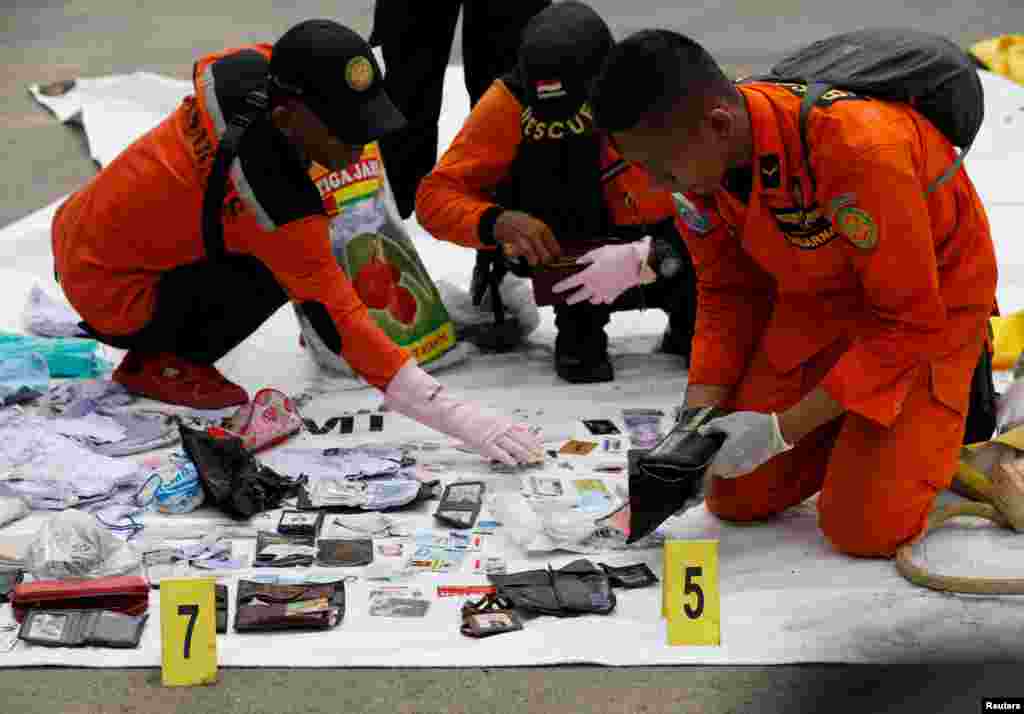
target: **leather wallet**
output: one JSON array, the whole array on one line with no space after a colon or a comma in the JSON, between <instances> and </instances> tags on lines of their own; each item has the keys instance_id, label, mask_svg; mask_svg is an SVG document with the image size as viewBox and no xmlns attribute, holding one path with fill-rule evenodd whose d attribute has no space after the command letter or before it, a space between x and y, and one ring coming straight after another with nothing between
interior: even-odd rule
<instances>
[{"instance_id":1,"label":"leather wallet","mask_svg":"<svg viewBox=\"0 0 1024 714\"><path fill-rule=\"evenodd\" d=\"M11 602L16 622L22 622L28 610L33 609L62 610L67 609L85 610L90 609L103 609L129 615L141 615L148 610L150 585L143 576L114 576L91 579L59 580L45 580L19 584L15 587Z\"/></svg>"},{"instance_id":2,"label":"leather wallet","mask_svg":"<svg viewBox=\"0 0 1024 714\"><path fill-rule=\"evenodd\" d=\"M319 539L317 543L318 549L316 559L317 565L329 567L351 567L367 565L373 562L373 543L371 539Z\"/></svg>"},{"instance_id":3,"label":"leather wallet","mask_svg":"<svg viewBox=\"0 0 1024 714\"><path fill-rule=\"evenodd\" d=\"M22 582L24 575L24 571L18 567L14 569L0 569L0 603L7 602L16 586Z\"/></svg>"},{"instance_id":4,"label":"leather wallet","mask_svg":"<svg viewBox=\"0 0 1024 714\"><path fill-rule=\"evenodd\" d=\"M118 648L133 648L138 646L148 614L134 616L103 610L33 610L27 613L18 634L18 638L33 644L55 647L70 647L90 645Z\"/></svg>"},{"instance_id":5,"label":"leather wallet","mask_svg":"<svg viewBox=\"0 0 1024 714\"><path fill-rule=\"evenodd\" d=\"M576 260L591 249L589 246L586 250L578 250L568 254L564 254L553 261L533 268L531 276L535 302L538 307L564 303L574 290L557 293L552 290L555 284L585 269L588 266L578 264Z\"/></svg>"},{"instance_id":6,"label":"leather wallet","mask_svg":"<svg viewBox=\"0 0 1024 714\"><path fill-rule=\"evenodd\" d=\"M228 589L226 585L220 584L215 584L216 633L222 634L227 632L228 610Z\"/></svg>"},{"instance_id":7,"label":"leather wallet","mask_svg":"<svg viewBox=\"0 0 1024 714\"><path fill-rule=\"evenodd\" d=\"M624 566L610 566L603 563L598 564L605 571L613 588L618 587L629 589L645 587L659 582L657 577L647 564L643 563Z\"/></svg>"},{"instance_id":8,"label":"leather wallet","mask_svg":"<svg viewBox=\"0 0 1024 714\"><path fill-rule=\"evenodd\" d=\"M482 497L485 490L485 483L481 481L464 481L450 484L446 487L434 516L439 521L453 528L460 529L471 529L475 523L482 506Z\"/></svg>"},{"instance_id":9,"label":"leather wallet","mask_svg":"<svg viewBox=\"0 0 1024 714\"><path fill-rule=\"evenodd\" d=\"M650 451L631 450L629 456L630 532L626 543L633 543L654 531L657 527L703 491L704 474L726 439L724 434L700 435L698 428L709 421L729 413L714 407L702 407L683 411L672 429Z\"/></svg>"},{"instance_id":10,"label":"leather wallet","mask_svg":"<svg viewBox=\"0 0 1024 714\"><path fill-rule=\"evenodd\" d=\"M315 536L284 535L260 530L257 534L257 549L253 564L256 567L279 567L308 566L312 565L316 555Z\"/></svg>"},{"instance_id":11,"label":"leather wallet","mask_svg":"<svg viewBox=\"0 0 1024 714\"><path fill-rule=\"evenodd\" d=\"M607 574L586 559L579 559L558 570L550 569L529 571L504 575L488 575L489 580L496 586L498 596L507 599L518 609L563 617L592 613L607 614L615 609L616 599Z\"/></svg>"},{"instance_id":12,"label":"leather wallet","mask_svg":"<svg viewBox=\"0 0 1024 714\"><path fill-rule=\"evenodd\" d=\"M235 618L235 630L239 632L271 631L293 629L329 629L337 626L344 617L346 600L344 582L285 585L239 580L238 585Z\"/></svg>"}]
</instances>

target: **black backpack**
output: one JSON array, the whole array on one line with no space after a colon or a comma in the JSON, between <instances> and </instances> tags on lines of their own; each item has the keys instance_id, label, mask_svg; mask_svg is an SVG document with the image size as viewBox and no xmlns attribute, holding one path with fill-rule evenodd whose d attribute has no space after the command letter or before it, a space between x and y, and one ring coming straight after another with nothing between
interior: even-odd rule
<instances>
[{"instance_id":1,"label":"black backpack","mask_svg":"<svg viewBox=\"0 0 1024 714\"><path fill-rule=\"evenodd\" d=\"M910 103L961 151L948 170L928 187L926 194L930 194L958 171L981 126L984 114L984 95L976 64L966 52L946 37L907 28L870 28L832 36L808 45L783 59L757 80L796 85L803 94L799 122L806 167L813 188L817 185L810 164L806 133L809 114L814 106L838 89L875 98Z\"/></svg>"}]
</instances>

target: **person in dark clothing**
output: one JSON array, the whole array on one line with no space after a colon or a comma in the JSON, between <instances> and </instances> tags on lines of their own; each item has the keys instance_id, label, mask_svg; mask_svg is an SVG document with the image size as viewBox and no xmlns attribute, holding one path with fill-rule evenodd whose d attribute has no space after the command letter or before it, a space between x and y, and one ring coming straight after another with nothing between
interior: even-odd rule
<instances>
[{"instance_id":1,"label":"person in dark clothing","mask_svg":"<svg viewBox=\"0 0 1024 714\"><path fill-rule=\"evenodd\" d=\"M539 12L524 29L517 67L491 84L434 170L421 183L417 196L417 218L434 237L496 255L495 261L513 261L512 272L531 273L538 304L553 304L556 315L555 369L562 378L573 383L605 382L614 379L605 328L613 311L658 307L668 312L670 328L662 349L688 357L696 314L696 288L693 267L676 226L676 210L670 192L654 188L651 176L639 167L625 162L603 132L595 130L587 97L589 85L614 42L607 24L586 4L566 0ZM549 269L553 260L564 254L565 272ZM557 281L588 263L578 275Z\"/></svg>"},{"instance_id":2,"label":"person in dark clothing","mask_svg":"<svg viewBox=\"0 0 1024 714\"><path fill-rule=\"evenodd\" d=\"M376 0L370 44L381 49L385 65L385 88L392 100L409 122L406 128L382 138L380 147L399 212L403 219L410 217L414 210L416 190L420 181L436 164L438 149L438 123L441 109L445 71L448 64L460 9L463 13L462 47L466 87L473 107L493 81L514 67L522 31L529 19L551 4L551 0L472 0L435 0L428 2L413 0Z\"/></svg>"}]
</instances>

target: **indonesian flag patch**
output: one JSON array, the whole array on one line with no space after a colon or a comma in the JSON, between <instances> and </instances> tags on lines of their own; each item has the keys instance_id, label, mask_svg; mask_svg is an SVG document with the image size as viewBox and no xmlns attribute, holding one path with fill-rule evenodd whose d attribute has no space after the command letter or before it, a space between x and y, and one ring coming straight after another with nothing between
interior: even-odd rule
<instances>
[{"instance_id":1,"label":"indonesian flag patch","mask_svg":"<svg viewBox=\"0 0 1024 714\"><path fill-rule=\"evenodd\" d=\"M564 90L561 82L557 80L543 80L536 82L535 86L538 99L546 99L567 96Z\"/></svg>"}]
</instances>

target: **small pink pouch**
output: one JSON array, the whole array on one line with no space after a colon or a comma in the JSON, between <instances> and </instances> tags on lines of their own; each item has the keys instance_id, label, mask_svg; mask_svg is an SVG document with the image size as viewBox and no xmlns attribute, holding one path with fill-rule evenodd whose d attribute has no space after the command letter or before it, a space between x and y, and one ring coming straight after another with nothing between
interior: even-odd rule
<instances>
[{"instance_id":1,"label":"small pink pouch","mask_svg":"<svg viewBox=\"0 0 1024 714\"><path fill-rule=\"evenodd\" d=\"M248 451L255 452L277 445L302 429L302 422L292 399L277 389L265 388L257 392L250 403L239 408L234 414L223 421L221 426L208 428L207 433L217 438L232 437L240 438Z\"/></svg>"}]
</instances>

